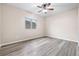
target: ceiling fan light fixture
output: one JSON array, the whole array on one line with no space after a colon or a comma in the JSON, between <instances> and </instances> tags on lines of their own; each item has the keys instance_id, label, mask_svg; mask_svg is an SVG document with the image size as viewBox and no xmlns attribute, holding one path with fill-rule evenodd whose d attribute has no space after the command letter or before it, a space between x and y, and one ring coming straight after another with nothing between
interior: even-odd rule
<instances>
[{"instance_id":1,"label":"ceiling fan light fixture","mask_svg":"<svg viewBox=\"0 0 79 59\"><path fill-rule=\"evenodd\" d=\"M54 8L53 8L51 3L45 3L41 5L42 6L38 5L36 6L42 10L37 11L39 12L43 12L41 13L47 14L49 10L50 11L54 10Z\"/></svg>"},{"instance_id":2,"label":"ceiling fan light fixture","mask_svg":"<svg viewBox=\"0 0 79 59\"><path fill-rule=\"evenodd\" d=\"M44 13L45 13L49 12L46 10L41 11Z\"/></svg>"},{"instance_id":3,"label":"ceiling fan light fixture","mask_svg":"<svg viewBox=\"0 0 79 59\"><path fill-rule=\"evenodd\" d=\"M47 9L52 8L52 6L48 6L50 7L47 7Z\"/></svg>"}]
</instances>

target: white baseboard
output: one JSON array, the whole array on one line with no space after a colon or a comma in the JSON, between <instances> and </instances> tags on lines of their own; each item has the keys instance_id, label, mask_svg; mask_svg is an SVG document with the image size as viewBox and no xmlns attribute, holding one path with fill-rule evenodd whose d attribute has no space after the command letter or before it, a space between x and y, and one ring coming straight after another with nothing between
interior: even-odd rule
<instances>
[{"instance_id":1,"label":"white baseboard","mask_svg":"<svg viewBox=\"0 0 79 59\"><path fill-rule=\"evenodd\" d=\"M78 44L78 41L73 40L63 39L55 37L48 36L48 37L53 38L64 40L68 41L77 42Z\"/></svg>"},{"instance_id":2,"label":"white baseboard","mask_svg":"<svg viewBox=\"0 0 79 59\"><path fill-rule=\"evenodd\" d=\"M0 43L0 47L1 49L1 45Z\"/></svg>"},{"instance_id":3,"label":"white baseboard","mask_svg":"<svg viewBox=\"0 0 79 59\"><path fill-rule=\"evenodd\" d=\"M12 42L6 43L2 43L1 46L12 44L23 41L26 41L26 39L22 39L24 40L20 40Z\"/></svg>"},{"instance_id":4,"label":"white baseboard","mask_svg":"<svg viewBox=\"0 0 79 59\"><path fill-rule=\"evenodd\" d=\"M0 44L0 47L3 46L16 43L19 42L25 41L33 39L37 39L35 38L28 38L30 39L25 39L12 42ZM70 40L62 39L61 40L71 41L76 42L78 43L78 47L79 46L79 42L77 41ZM37 37L37 38L41 38L42 37ZM51 36L47 36L45 37L49 37ZM52 37L50 38L54 38L56 37ZM57 38L55 39L59 39L61 38ZM45 36L41 36L43 37Z\"/></svg>"},{"instance_id":5,"label":"white baseboard","mask_svg":"<svg viewBox=\"0 0 79 59\"><path fill-rule=\"evenodd\" d=\"M78 43L78 48L79 46L79 41Z\"/></svg>"},{"instance_id":6,"label":"white baseboard","mask_svg":"<svg viewBox=\"0 0 79 59\"><path fill-rule=\"evenodd\" d=\"M12 42L6 43L1 44L1 47L7 45L16 43L25 41L34 39L38 38L42 38L41 37L38 37L34 38L30 38L26 39L28 38L25 39Z\"/></svg>"}]
</instances>

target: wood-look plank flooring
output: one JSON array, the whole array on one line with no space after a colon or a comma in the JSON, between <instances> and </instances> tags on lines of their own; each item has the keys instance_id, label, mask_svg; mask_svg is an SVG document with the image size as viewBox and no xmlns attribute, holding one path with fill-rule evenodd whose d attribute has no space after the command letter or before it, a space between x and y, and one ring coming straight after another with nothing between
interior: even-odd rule
<instances>
[{"instance_id":1,"label":"wood-look plank flooring","mask_svg":"<svg viewBox=\"0 0 79 59\"><path fill-rule=\"evenodd\" d=\"M46 37L48 38L42 38L28 41L18 43L6 46L1 48L0 51L0 55L3 56L74 56L79 55L79 52L78 54L79 50L79 49L76 42L67 41L59 39L52 38L54 39L50 38Z\"/></svg>"}]
</instances>

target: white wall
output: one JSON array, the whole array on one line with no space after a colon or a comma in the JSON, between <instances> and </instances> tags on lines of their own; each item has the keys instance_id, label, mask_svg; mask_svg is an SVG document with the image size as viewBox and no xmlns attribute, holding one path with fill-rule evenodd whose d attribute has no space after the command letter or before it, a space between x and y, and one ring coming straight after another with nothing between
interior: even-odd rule
<instances>
[{"instance_id":1,"label":"white wall","mask_svg":"<svg viewBox=\"0 0 79 59\"><path fill-rule=\"evenodd\" d=\"M78 41L77 38L77 8L74 9L70 10L69 10L55 15L47 18L46 20L47 24L46 22L47 28L46 27L47 31L47 34L45 34L51 37L62 39L66 40L73 41L77 42Z\"/></svg>"},{"instance_id":2,"label":"white wall","mask_svg":"<svg viewBox=\"0 0 79 59\"><path fill-rule=\"evenodd\" d=\"M6 44L15 42L25 40L31 39L44 36L44 25L43 27L44 23L43 18L39 16L26 11L16 8L12 6L6 5L4 5L3 8L3 36L2 45L5 45ZM37 28L35 29L25 29L25 18L23 17L28 16L29 16L37 18Z\"/></svg>"}]
</instances>

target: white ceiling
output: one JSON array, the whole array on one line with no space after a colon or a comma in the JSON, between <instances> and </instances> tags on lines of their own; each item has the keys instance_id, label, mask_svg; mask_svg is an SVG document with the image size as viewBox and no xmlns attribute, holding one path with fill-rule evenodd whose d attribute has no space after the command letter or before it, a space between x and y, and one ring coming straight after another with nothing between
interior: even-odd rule
<instances>
[{"instance_id":1,"label":"white ceiling","mask_svg":"<svg viewBox=\"0 0 79 59\"><path fill-rule=\"evenodd\" d=\"M9 3L9 5L12 5L18 8L31 12L35 14L37 14L41 16L46 16L46 17L51 15L56 14L60 12L62 12L70 9L75 8L78 6L78 3L52 3L52 7L55 9L52 11L48 11L48 13L46 14L42 13L38 13L38 11L41 9L35 6L37 5L41 5L41 3Z\"/></svg>"}]
</instances>

